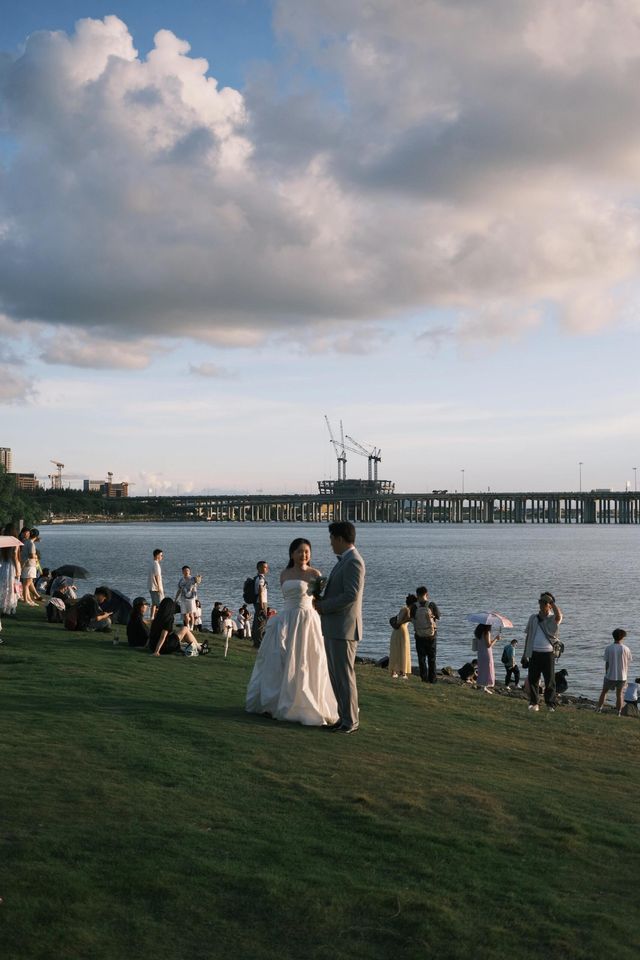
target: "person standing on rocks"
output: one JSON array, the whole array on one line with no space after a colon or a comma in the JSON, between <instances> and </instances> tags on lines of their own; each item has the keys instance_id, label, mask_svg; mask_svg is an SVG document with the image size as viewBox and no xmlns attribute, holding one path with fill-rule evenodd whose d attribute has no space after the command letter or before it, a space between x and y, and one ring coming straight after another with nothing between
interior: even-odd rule
<instances>
[{"instance_id":1,"label":"person standing on rocks","mask_svg":"<svg viewBox=\"0 0 640 960\"><path fill-rule=\"evenodd\" d=\"M411 621L414 627L416 649L419 666L420 677L423 682L436 683L437 625L440 618L440 613L436 603L430 600L427 586L421 586L416 589L417 602L411 606Z\"/></svg>"},{"instance_id":2,"label":"person standing on rocks","mask_svg":"<svg viewBox=\"0 0 640 960\"><path fill-rule=\"evenodd\" d=\"M606 697L609 690L615 690L616 696L616 711L620 716L623 708L623 692L627 684L628 670L633 658L630 649L623 642L627 634L625 630L618 628L612 631L613 642L606 647L603 656L605 663L605 676L602 691L595 712L602 712Z\"/></svg>"},{"instance_id":3,"label":"person standing on rocks","mask_svg":"<svg viewBox=\"0 0 640 960\"><path fill-rule=\"evenodd\" d=\"M528 668L528 689L530 701L529 710L539 712L539 699L538 686L541 675L544 679L544 696L547 707L552 712L555 708L556 697L555 682L555 664L554 641L558 641L557 630L564 617L556 602L555 597L549 592L543 592L539 599L539 612L531 615L527 624L522 665Z\"/></svg>"}]
</instances>

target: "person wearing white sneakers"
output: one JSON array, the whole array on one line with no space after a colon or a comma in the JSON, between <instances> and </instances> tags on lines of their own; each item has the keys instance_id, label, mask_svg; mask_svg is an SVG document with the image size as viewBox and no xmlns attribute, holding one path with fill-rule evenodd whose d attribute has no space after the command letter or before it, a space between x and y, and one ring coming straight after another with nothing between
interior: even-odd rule
<instances>
[{"instance_id":1,"label":"person wearing white sneakers","mask_svg":"<svg viewBox=\"0 0 640 960\"><path fill-rule=\"evenodd\" d=\"M522 665L528 668L529 710L538 712L538 685L541 675L544 679L544 696L547 707L552 712L555 708L555 665L554 642L558 640L557 631L563 619L563 615L552 594L544 591L539 598L539 612L530 617L527 624Z\"/></svg>"}]
</instances>

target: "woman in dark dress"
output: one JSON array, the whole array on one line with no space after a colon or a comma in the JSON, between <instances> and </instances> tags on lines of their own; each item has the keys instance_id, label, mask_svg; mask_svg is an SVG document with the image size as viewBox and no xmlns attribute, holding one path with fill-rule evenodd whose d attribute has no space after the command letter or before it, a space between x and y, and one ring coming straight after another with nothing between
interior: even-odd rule
<instances>
[{"instance_id":1,"label":"woman in dark dress","mask_svg":"<svg viewBox=\"0 0 640 960\"><path fill-rule=\"evenodd\" d=\"M170 597L165 597L158 608L156 615L151 624L149 635L149 648L154 656L176 653L181 651L180 641L190 644L194 643L199 646L195 637L189 628L185 626L175 628L174 624L175 610L175 601Z\"/></svg>"},{"instance_id":2,"label":"woman in dark dress","mask_svg":"<svg viewBox=\"0 0 640 960\"><path fill-rule=\"evenodd\" d=\"M144 618L147 612L149 605L146 599L142 597L136 597L133 602L133 608L127 626L127 638L129 646L134 647L147 647L149 640L149 627Z\"/></svg>"}]
</instances>

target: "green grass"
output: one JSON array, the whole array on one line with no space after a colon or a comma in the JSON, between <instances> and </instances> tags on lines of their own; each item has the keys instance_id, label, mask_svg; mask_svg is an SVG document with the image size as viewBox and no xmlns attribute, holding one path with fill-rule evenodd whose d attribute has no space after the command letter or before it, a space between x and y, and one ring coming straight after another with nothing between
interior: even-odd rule
<instances>
[{"instance_id":1,"label":"green grass","mask_svg":"<svg viewBox=\"0 0 640 960\"><path fill-rule=\"evenodd\" d=\"M357 736L347 737L245 715L242 703L254 656L248 645L236 643L225 662L219 645L206 658L153 658L95 635L75 635L41 622L41 612L20 609L18 621L5 620L0 665L2 784L0 790L0 951L3 958L134 960L413 958L601 958L615 948L639 946L638 722L569 709L530 716L523 703L451 685L392 684L384 670L359 667L362 725Z\"/></svg>"}]
</instances>

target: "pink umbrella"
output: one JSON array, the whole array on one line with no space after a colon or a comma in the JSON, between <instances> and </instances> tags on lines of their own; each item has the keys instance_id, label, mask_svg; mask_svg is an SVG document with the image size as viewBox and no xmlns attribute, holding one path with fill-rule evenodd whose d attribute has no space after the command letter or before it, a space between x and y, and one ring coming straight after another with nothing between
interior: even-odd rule
<instances>
[{"instance_id":1,"label":"pink umbrella","mask_svg":"<svg viewBox=\"0 0 640 960\"><path fill-rule=\"evenodd\" d=\"M467 616L467 621L473 623L499 627L500 628L513 628L513 623L506 617L495 611L480 611Z\"/></svg>"},{"instance_id":2,"label":"pink umbrella","mask_svg":"<svg viewBox=\"0 0 640 960\"><path fill-rule=\"evenodd\" d=\"M15 547L15 546L22 547L22 542L17 538L12 536L4 535L0 535L0 548Z\"/></svg>"}]
</instances>

